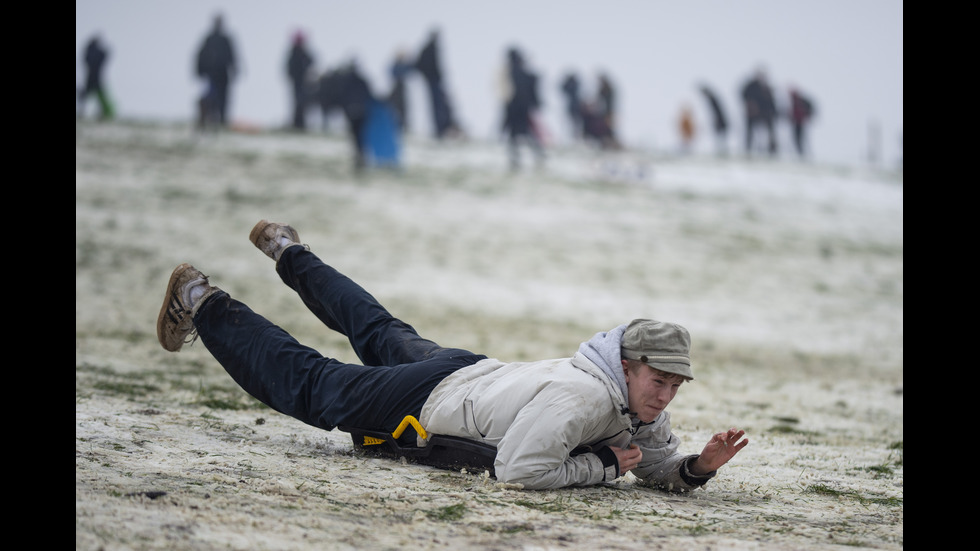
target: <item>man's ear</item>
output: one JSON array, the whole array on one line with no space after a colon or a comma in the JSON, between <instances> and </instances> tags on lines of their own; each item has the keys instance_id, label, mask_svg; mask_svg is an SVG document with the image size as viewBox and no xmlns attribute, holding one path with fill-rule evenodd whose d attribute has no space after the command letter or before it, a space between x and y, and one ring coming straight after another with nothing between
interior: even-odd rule
<instances>
[{"instance_id":1,"label":"man's ear","mask_svg":"<svg viewBox=\"0 0 980 551\"><path fill-rule=\"evenodd\" d=\"M628 383L629 377L629 371L628 364L626 360L621 360L621 362L626 380Z\"/></svg>"}]
</instances>

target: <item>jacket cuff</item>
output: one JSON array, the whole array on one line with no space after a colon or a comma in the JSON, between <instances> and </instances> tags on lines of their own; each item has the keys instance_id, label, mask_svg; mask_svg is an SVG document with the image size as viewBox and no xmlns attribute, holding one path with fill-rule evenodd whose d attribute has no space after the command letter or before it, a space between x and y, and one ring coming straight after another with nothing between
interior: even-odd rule
<instances>
[{"instance_id":1,"label":"jacket cuff","mask_svg":"<svg viewBox=\"0 0 980 551\"><path fill-rule=\"evenodd\" d=\"M687 460L682 463L680 473L682 480L686 483L692 486L702 486L717 474L717 470L701 475L696 475L691 472L691 465L698 459L699 455L691 455Z\"/></svg>"},{"instance_id":2,"label":"jacket cuff","mask_svg":"<svg viewBox=\"0 0 980 551\"><path fill-rule=\"evenodd\" d=\"M619 477L619 469L618 460L615 454L610 448L606 446L599 449L594 452L599 458L603 467L604 476L603 481L612 481Z\"/></svg>"}]
</instances>

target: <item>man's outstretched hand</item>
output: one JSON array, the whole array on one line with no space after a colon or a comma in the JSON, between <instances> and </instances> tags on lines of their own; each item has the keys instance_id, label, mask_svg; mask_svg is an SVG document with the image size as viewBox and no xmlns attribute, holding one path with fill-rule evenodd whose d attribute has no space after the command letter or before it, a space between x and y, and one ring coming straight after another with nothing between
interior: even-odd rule
<instances>
[{"instance_id":1,"label":"man's outstretched hand","mask_svg":"<svg viewBox=\"0 0 980 551\"><path fill-rule=\"evenodd\" d=\"M728 462L737 453L748 444L748 439L741 440L746 431L732 428L727 431L714 434L702 451L699 457L691 466L691 473L697 475L703 475L716 470Z\"/></svg>"}]
</instances>

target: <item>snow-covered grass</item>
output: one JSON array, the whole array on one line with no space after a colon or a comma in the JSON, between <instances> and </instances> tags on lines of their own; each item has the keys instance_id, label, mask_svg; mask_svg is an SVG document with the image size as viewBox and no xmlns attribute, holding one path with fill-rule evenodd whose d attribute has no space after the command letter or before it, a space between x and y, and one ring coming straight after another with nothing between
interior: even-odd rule
<instances>
[{"instance_id":1,"label":"snow-covered grass","mask_svg":"<svg viewBox=\"0 0 980 551\"><path fill-rule=\"evenodd\" d=\"M76 125L76 547L80 549L323 549L430 547L516 549L665 548L695 544L728 549L832 548L836 545L891 549L903 547L903 175L849 167L742 158L676 157L645 151L600 152L579 146L550 151L544 167L534 168L525 150L525 168L512 174L501 143L408 141L402 170L352 173L348 142L340 135L268 133L197 136L186 126L126 122ZM316 430L265 408L239 390L199 342L171 355L155 342L155 321L169 273L177 263L192 262L220 286L325 355L354 360L345 340L325 329L277 277L271 262L248 242L248 231L261 217L290 222L319 256L356 280L423 334L441 343L513 360L568 356L589 336L640 316L679 322L692 331L695 381L682 388L670 409L685 451L697 452L712 432L732 426L746 428L751 444L702 491L682 497L638 487L629 475L612 486L524 493L496 486L488 478L357 456L346 433Z\"/></svg>"}]
</instances>

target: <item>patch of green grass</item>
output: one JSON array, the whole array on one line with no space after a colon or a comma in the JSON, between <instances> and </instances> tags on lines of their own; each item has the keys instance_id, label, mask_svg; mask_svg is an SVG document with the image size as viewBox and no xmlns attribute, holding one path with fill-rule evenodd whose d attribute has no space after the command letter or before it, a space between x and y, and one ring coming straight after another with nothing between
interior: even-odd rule
<instances>
[{"instance_id":1,"label":"patch of green grass","mask_svg":"<svg viewBox=\"0 0 980 551\"><path fill-rule=\"evenodd\" d=\"M514 501L514 504L527 508L549 513L558 512L564 512L569 509L569 505L565 499L560 498L544 503L540 503L528 500L518 499Z\"/></svg>"},{"instance_id":2,"label":"patch of green grass","mask_svg":"<svg viewBox=\"0 0 980 551\"><path fill-rule=\"evenodd\" d=\"M440 508L434 511L427 512L427 516L433 520L446 521L453 521L460 520L464 515L466 511L466 507L465 504L460 503Z\"/></svg>"},{"instance_id":3,"label":"patch of green grass","mask_svg":"<svg viewBox=\"0 0 980 551\"><path fill-rule=\"evenodd\" d=\"M792 525L783 524L785 518L780 516L772 515L766 515L765 519L772 523L759 526L764 533L773 534L782 534L791 533L794 531Z\"/></svg>"},{"instance_id":4,"label":"patch of green grass","mask_svg":"<svg viewBox=\"0 0 980 551\"><path fill-rule=\"evenodd\" d=\"M695 524L695 525L687 529L688 533L693 536L700 536L708 534L710 531L708 528L701 524Z\"/></svg>"},{"instance_id":5,"label":"patch of green grass","mask_svg":"<svg viewBox=\"0 0 980 551\"><path fill-rule=\"evenodd\" d=\"M134 383L117 381L97 381L92 385L95 389L118 395L137 396L143 397L147 394L160 391L160 388L155 385L149 384Z\"/></svg>"},{"instance_id":6,"label":"patch of green grass","mask_svg":"<svg viewBox=\"0 0 980 551\"><path fill-rule=\"evenodd\" d=\"M250 204L254 205L259 204L267 204L270 199L271 198L261 195L250 194L239 189L230 187L225 189L224 196L227 204L233 205Z\"/></svg>"},{"instance_id":7,"label":"patch of green grass","mask_svg":"<svg viewBox=\"0 0 980 551\"><path fill-rule=\"evenodd\" d=\"M897 450L899 453L899 458L893 463L897 466L903 466L904 453L903 446L903 441L899 441L892 443L888 448L892 450Z\"/></svg>"},{"instance_id":8,"label":"patch of green grass","mask_svg":"<svg viewBox=\"0 0 980 551\"><path fill-rule=\"evenodd\" d=\"M235 399L231 399L212 397L197 400L195 403L212 409L223 410L245 410L250 408L251 406L243 403Z\"/></svg>"},{"instance_id":9,"label":"patch of green grass","mask_svg":"<svg viewBox=\"0 0 980 551\"><path fill-rule=\"evenodd\" d=\"M238 410L261 409L270 409L265 404L247 394L237 386L229 385L207 385L199 384L197 391L197 397L194 401L193 405L200 405L217 410Z\"/></svg>"},{"instance_id":10,"label":"patch of green grass","mask_svg":"<svg viewBox=\"0 0 980 551\"><path fill-rule=\"evenodd\" d=\"M236 163L242 165L254 165L259 161L261 157L259 153L248 151L235 151L229 155L235 159Z\"/></svg>"},{"instance_id":11,"label":"patch of green grass","mask_svg":"<svg viewBox=\"0 0 980 551\"><path fill-rule=\"evenodd\" d=\"M191 405L200 405L217 410L243 410L268 408L264 404L246 394L230 381L220 384L204 385L200 379L206 367L202 365L181 366L177 369L165 369L120 373L107 366L94 365L85 363L76 366L76 375L88 374L95 376L82 381L81 386L103 393L135 399L162 394L168 386L172 389L196 392L197 397ZM76 398L86 393L76 390Z\"/></svg>"},{"instance_id":12,"label":"patch of green grass","mask_svg":"<svg viewBox=\"0 0 980 551\"><path fill-rule=\"evenodd\" d=\"M115 371L108 367L104 366L98 366L84 362L81 364L76 366L76 372L92 373L93 374L106 376L115 375Z\"/></svg>"},{"instance_id":13,"label":"patch of green grass","mask_svg":"<svg viewBox=\"0 0 980 551\"><path fill-rule=\"evenodd\" d=\"M534 532L535 530L533 526L528 523L505 523L503 524L485 524L480 527L482 531L501 534L512 534L524 532Z\"/></svg>"},{"instance_id":14,"label":"patch of green grass","mask_svg":"<svg viewBox=\"0 0 980 551\"><path fill-rule=\"evenodd\" d=\"M874 504L899 507L903 505L903 498L880 496L865 496L853 491L836 489L826 485L820 484L805 487L804 493L810 493L824 496L840 498L850 498L855 499L863 504Z\"/></svg>"},{"instance_id":15,"label":"patch of green grass","mask_svg":"<svg viewBox=\"0 0 980 551\"><path fill-rule=\"evenodd\" d=\"M769 430L774 433L781 434L791 434L807 436L820 436L820 433L798 429L798 428L784 424L772 426Z\"/></svg>"},{"instance_id":16,"label":"patch of green grass","mask_svg":"<svg viewBox=\"0 0 980 551\"><path fill-rule=\"evenodd\" d=\"M193 200L201 198L199 194L182 187L175 186L171 187L167 186L162 186L157 189L158 195L163 199L168 201L187 200Z\"/></svg>"},{"instance_id":17,"label":"patch of green grass","mask_svg":"<svg viewBox=\"0 0 980 551\"><path fill-rule=\"evenodd\" d=\"M864 468L864 470L871 472L877 475L887 476L891 476L893 473L893 467L889 464L885 463L885 464L869 466Z\"/></svg>"}]
</instances>

